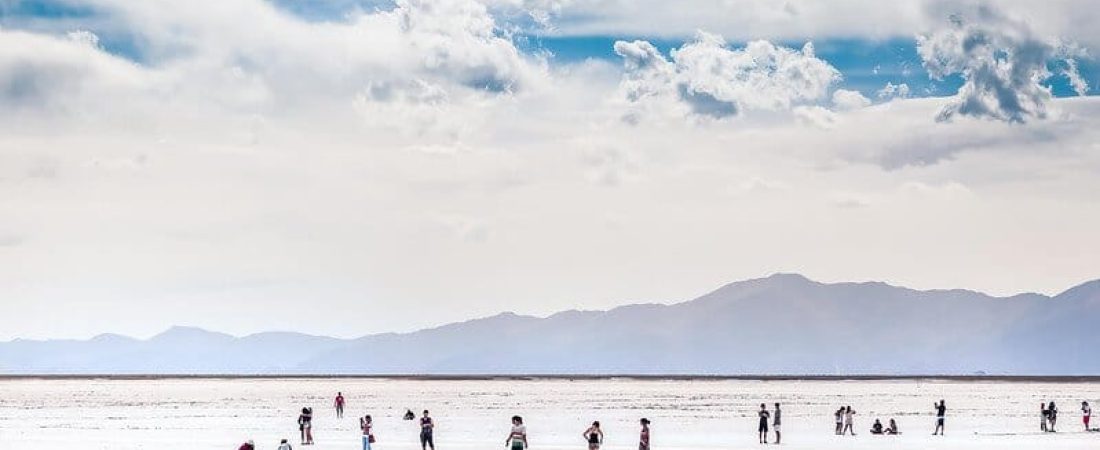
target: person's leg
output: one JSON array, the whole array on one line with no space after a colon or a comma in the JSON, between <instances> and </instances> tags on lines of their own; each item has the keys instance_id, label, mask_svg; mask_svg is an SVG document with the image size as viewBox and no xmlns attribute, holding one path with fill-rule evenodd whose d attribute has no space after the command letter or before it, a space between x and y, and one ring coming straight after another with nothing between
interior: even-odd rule
<instances>
[{"instance_id":1,"label":"person's leg","mask_svg":"<svg viewBox=\"0 0 1100 450\"><path fill-rule=\"evenodd\" d=\"M420 441L422 448L422 450L426 450L427 446L427 440L426 435L427 434L422 431L420 435Z\"/></svg>"},{"instance_id":2,"label":"person's leg","mask_svg":"<svg viewBox=\"0 0 1100 450\"><path fill-rule=\"evenodd\" d=\"M432 450L436 450L434 448L434 438L433 434L435 433L429 433L428 438L428 442L429 446Z\"/></svg>"}]
</instances>

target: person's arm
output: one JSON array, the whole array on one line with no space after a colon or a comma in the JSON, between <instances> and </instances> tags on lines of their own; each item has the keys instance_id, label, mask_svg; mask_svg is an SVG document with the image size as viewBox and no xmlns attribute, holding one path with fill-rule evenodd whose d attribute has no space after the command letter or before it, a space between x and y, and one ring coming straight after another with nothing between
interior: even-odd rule
<instances>
[{"instance_id":1,"label":"person's arm","mask_svg":"<svg viewBox=\"0 0 1100 450\"><path fill-rule=\"evenodd\" d=\"M599 440L600 444L602 445L604 439L604 435L601 428L601 430L598 430Z\"/></svg>"}]
</instances>

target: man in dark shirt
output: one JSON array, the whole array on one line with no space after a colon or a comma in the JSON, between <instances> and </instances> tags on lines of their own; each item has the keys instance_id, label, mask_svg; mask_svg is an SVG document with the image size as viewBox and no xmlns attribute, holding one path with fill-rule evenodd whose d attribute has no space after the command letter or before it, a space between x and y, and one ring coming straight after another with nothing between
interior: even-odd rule
<instances>
[{"instance_id":1,"label":"man in dark shirt","mask_svg":"<svg viewBox=\"0 0 1100 450\"><path fill-rule=\"evenodd\" d=\"M431 417L429 417L429 410L423 410L423 416L420 420L421 431L420 436L420 441L422 446L422 450L426 450L429 447L434 450L434 444L433 435L434 423Z\"/></svg>"},{"instance_id":2,"label":"man in dark shirt","mask_svg":"<svg viewBox=\"0 0 1100 450\"><path fill-rule=\"evenodd\" d=\"M936 411L936 427L933 435L937 435L943 436L946 411L945 401L942 398L938 405L934 403L934 407Z\"/></svg>"}]
</instances>

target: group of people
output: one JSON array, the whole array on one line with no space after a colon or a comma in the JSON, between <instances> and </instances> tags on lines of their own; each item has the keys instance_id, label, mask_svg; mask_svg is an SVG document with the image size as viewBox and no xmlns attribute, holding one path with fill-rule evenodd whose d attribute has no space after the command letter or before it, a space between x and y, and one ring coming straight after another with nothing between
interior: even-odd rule
<instances>
[{"instance_id":1,"label":"group of people","mask_svg":"<svg viewBox=\"0 0 1100 450\"><path fill-rule=\"evenodd\" d=\"M854 418L856 411L850 406L843 406L834 412L835 424L835 434L842 436L846 434L854 436ZM887 427L883 425L880 419L876 418L869 432L874 435L900 435L901 432L895 419L890 417ZM944 400L941 399L938 403L933 404L936 418L935 427L933 435L944 435L946 414L947 408Z\"/></svg>"},{"instance_id":2,"label":"group of people","mask_svg":"<svg viewBox=\"0 0 1100 450\"><path fill-rule=\"evenodd\" d=\"M768 411L766 405L762 403L758 412L758 439L761 444L768 444L769 426L769 420L771 421L773 430L775 434L775 444L781 444L781 433L782 413L779 402L774 404L774 413Z\"/></svg>"},{"instance_id":3,"label":"group of people","mask_svg":"<svg viewBox=\"0 0 1100 450\"><path fill-rule=\"evenodd\" d=\"M774 410L769 411L766 404L762 403L758 412L758 435L760 444L768 444L769 432L775 432L774 444L781 444L782 411L779 403L774 403ZM513 416L511 429L505 441L506 448L513 450L526 450L528 443L526 428L521 416ZM854 418L856 411L850 406L843 406L834 412L837 435L854 435ZM424 410L419 420L421 450L434 450L434 435L435 423L428 410ZM312 427L313 411L311 407L303 407L298 419L302 445L313 445ZM1058 414L1057 405L1053 401L1041 403L1041 430L1054 433ZM604 434L599 421L595 421L581 434L590 450L599 450L604 440ZM372 416L366 415L359 419L363 450L370 450L375 441ZM901 435L896 419L890 418L886 427L877 417L869 432L875 435ZM943 399L933 404L936 420L933 435L944 435L947 408ZM640 424L639 450L650 450L650 421L642 417ZM1081 409L1085 431L1100 431L1089 427L1092 411L1088 402L1083 400ZM346 402L342 392L338 392L333 403L338 418L342 418ZM238 450L256 450L253 441L249 440L240 446ZM293 450L287 439L282 439L277 450ZM403 420L416 420L412 410L406 410Z\"/></svg>"}]
</instances>

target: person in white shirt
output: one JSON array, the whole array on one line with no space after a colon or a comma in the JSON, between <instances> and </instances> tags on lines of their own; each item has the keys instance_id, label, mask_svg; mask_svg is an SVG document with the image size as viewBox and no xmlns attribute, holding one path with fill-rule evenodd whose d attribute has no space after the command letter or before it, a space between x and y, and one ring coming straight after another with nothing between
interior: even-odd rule
<instances>
[{"instance_id":1,"label":"person in white shirt","mask_svg":"<svg viewBox=\"0 0 1100 450\"><path fill-rule=\"evenodd\" d=\"M512 416L512 427L510 433L506 439L505 446L510 448L512 450L525 450L528 446L526 429L522 419L520 416Z\"/></svg>"},{"instance_id":2,"label":"person in white shirt","mask_svg":"<svg viewBox=\"0 0 1100 450\"><path fill-rule=\"evenodd\" d=\"M287 439L282 439L280 445L279 444L278 450L292 450L292 446L288 443Z\"/></svg>"},{"instance_id":3,"label":"person in white shirt","mask_svg":"<svg viewBox=\"0 0 1100 450\"><path fill-rule=\"evenodd\" d=\"M1088 431L1090 430L1091 408L1087 401L1083 401L1081 409L1082 413L1082 417L1085 430Z\"/></svg>"}]
</instances>

